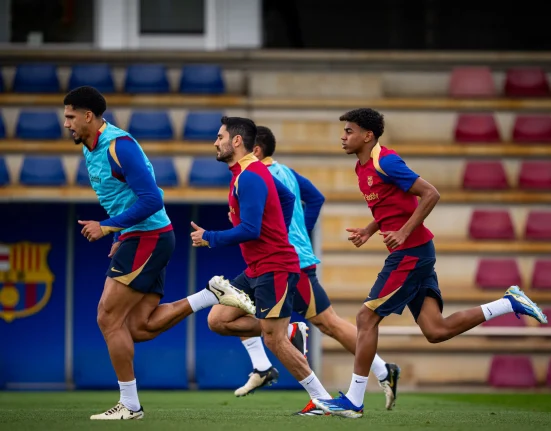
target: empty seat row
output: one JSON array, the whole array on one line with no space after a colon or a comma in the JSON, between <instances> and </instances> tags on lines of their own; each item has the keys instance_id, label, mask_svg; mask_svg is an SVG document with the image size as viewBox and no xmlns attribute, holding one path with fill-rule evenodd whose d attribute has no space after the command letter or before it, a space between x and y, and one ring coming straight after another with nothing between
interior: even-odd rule
<instances>
[{"instance_id":1,"label":"empty seat row","mask_svg":"<svg viewBox=\"0 0 551 431\"><path fill-rule=\"evenodd\" d=\"M15 138L36 140L43 139L60 139L62 135L62 127L57 111L32 111L22 110L19 115L16 125ZM157 111L136 111L131 114L128 130L136 139L171 140L176 138L170 117L167 111L159 110ZM220 120L223 115L223 112L213 111L204 112L192 111L187 114L183 130L183 139L190 140L215 141L220 125ZM111 112L106 112L104 118L109 122L116 125L116 120ZM5 137L5 126L0 115L0 139Z\"/></svg>"},{"instance_id":2,"label":"empty seat row","mask_svg":"<svg viewBox=\"0 0 551 431\"><path fill-rule=\"evenodd\" d=\"M452 70L449 87L449 94L453 97L485 97L489 98L496 97L497 93L495 84L490 67L457 67ZM527 67L525 68L514 68L507 70L503 92L506 97L549 97L551 94L548 80L545 72L542 68L536 67Z\"/></svg>"},{"instance_id":3,"label":"empty seat row","mask_svg":"<svg viewBox=\"0 0 551 431\"><path fill-rule=\"evenodd\" d=\"M57 66L52 64L25 64L17 66L12 88L14 92L23 93L57 93L61 91L60 83L57 72ZM181 70L181 76L179 84L179 92L186 94L221 94L225 92L225 84L220 66L214 65L184 65ZM168 93L170 89L166 66L157 64L135 64L127 67L124 85L124 92L129 93ZM85 64L72 66L69 82L69 90L85 85L90 85L105 93L115 93L116 91L111 67L106 64ZM0 91L5 86L0 82Z\"/></svg>"},{"instance_id":4,"label":"empty seat row","mask_svg":"<svg viewBox=\"0 0 551 431\"><path fill-rule=\"evenodd\" d=\"M512 240L516 239L513 223L510 214L507 210L475 210L472 214L469 225L469 234L470 238L480 240ZM528 215L525 227L524 235L524 239L537 241L542 240L547 241L551 240L551 211L533 210Z\"/></svg>"},{"instance_id":5,"label":"empty seat row","mask_svg":"<svg viewBox=\"0 0 551 431\"><path fill-rule=\"evenodd\" d=\"M476 271L475 282L478 287L485 290L499 289L501 290L508 286L515 285L523 287L523 283L518 263L516 259L512 258L485 258L479 260ZM545 259L535 260L530 284L532 289L541 290L551 290L551 260Z\"/></svg>"},{"instance_id":6,"label":"empty seat row","mask_svg":"<svg viewBox=\"0 0 551 431\"><path fill-rule=\"evenodd\" d=\"M510 188L510 186L504 166L501 161L468 161L465 166L463 177L463 188L467 190L505 190ZM541 160L531 161L522 161L518 178L518 188L525 190L551 190L551 160Z\"/></svg>"},{"instance_id":7,"label":"empty seat row","mask_svg":"<svg viewBox=\"0 0 551 431\"><path fill-rule=\"evenodd\" d=\"M488 379L488 383L492 386L498 388L533 388L537 386L538 382L531 358L529 356L505 355L497 355L492 358ZM551 360L550 360L547 373L546 385L551 388Z\"/></svg>"},{"instance_id":8,"label":"empty seat row","mask_svg":"<svg viewBox=\"0 0 551 431\"><path fill-rule=\"evenodd\" d=\"M503 141L495 118L493 114L480 113L478 114L460 114L457 119L454 130L454 137L456 142L466 143L475 142L495 143ZM520 143L551 143L551 115L535 115L517 115L515 118L512 133L512 141Z\"/></svg>"}]
</instances>

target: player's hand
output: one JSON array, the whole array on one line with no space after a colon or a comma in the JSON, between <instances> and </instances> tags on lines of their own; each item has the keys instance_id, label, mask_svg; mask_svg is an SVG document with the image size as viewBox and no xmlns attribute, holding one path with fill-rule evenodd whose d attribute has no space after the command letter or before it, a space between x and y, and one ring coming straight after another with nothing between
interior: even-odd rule
<instances>
[{"instance_id":1,"label":"player's hand","mask_svg":"<svg viewBox=\"0 0 551 431\"><path fill-rule=\"evenodd\" d=\"M93 242L103 237L104 235L99 222L95 221L86 221L78 220L78 223L83 226L84 226L81 232L84 237L88 239L89 242Z\"/></svg>"},{"instance_id":2,"label":"player's hand","mask_svg":"<svg viewBox=\"0 0 551 431\"><path fill-rule=\"evenodd\" d=\"M357 248L361 247L369 239L371 235L367 232L367 229L363 228L347 228L346 231L350 233L348 240L352 242Z\"/></svg>"},{"instance_id":3,"label":"player's hand","mask_svg":"<svg viewBox=\"0 0 551 431\"><path fill-rule=\"evenodd\" d=\"M121 241L118 241L113 243L110 251L108 255L109 258L111 258L113 257L120 246L121 245Z\"/></svg>"},{"instance_id":4,"label":"player's hand","mask_svg":"<svg viewBox=\"0 0 551 431\"><path fill-rule=\"evenodd\" d=\"M379 233L385 237L383 241L390 249L394 249L400 246L404 243L408 236L407 234L401 231L393 231L389 232L381 232Z\"/></svg>"},{"instance_id":5,"label":"player's hand","mask_svg":"<svg viewBox=\"0 0 551 431\"><path fill-rule=\"evenodd\" d=\"M197 225L192 221L191 224L192 227L195 231L190 234L190 235L192 242L193 247L199 247L208 246L208 242L203 240L203 235L205 231L205 230Z\"/></svg>"}]
</instances>

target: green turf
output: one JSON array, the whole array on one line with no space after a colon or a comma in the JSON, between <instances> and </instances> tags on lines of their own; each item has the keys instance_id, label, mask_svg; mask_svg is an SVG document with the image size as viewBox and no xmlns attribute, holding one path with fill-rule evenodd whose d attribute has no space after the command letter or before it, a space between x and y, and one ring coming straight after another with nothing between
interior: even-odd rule
<instances>
[{"instance_id":1,"label":"green turf","mask_svg":"<svg viewBox=\"0 0 551 431\"><path fill-rule=\"evenodd\" d=\"M329 430L362 430L391 429L414 430L420 429L447 430L499 430L514 429L522 431L551 430L551 394L401 394L395 410L390 412L384 410L382 393L371 393L366 396L366 412L363 418L354 420L332 417L297 417L290 414L306 405L307 398L303 392L261 391L249 397L236 399L231 392L190 391L186 392L164 392L142 391L139 396L145 408L146 417L141 421L92 422L88 419L91 414L100 412L113 406L117 392L0 392L0 430L61 430L122 429L157 430L256 430L260 431L301 429L318 431Z\"/></svg>"}]
</instances>

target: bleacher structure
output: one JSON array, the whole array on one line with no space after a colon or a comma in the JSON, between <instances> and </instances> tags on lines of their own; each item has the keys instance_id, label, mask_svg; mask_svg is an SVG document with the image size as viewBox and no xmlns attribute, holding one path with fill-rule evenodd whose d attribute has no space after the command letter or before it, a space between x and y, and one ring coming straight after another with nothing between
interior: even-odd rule
<instances>
[{"instance_id":1,"label":"bleacher structure","mask_svg":"<svg viewBox=\"0 0 551 431\"><path fill-rule=\"evenodd\" d=\"M167 202L225 202L230 175L226 166L215 161L213 144L221 115L243 115L273 129L278 141L276 158L309 178L327 197L320 224L322 261L319 273L337 312L353 321L388 253L377 235L359 250L348 243L345 228L366 226L372 218L358 188L354 170L355 158L342 153L339 140L342 128L337 118L348 109L371 106L385 114L386 128L380 144L395 149L413 169L438 188L442 199L425 224L436 234L437 271L445 301L444 314L497 299L510 284L518 284L545 309L551 307L551 102L549 87L549 64L527 67L526 59L489 58L490 65L469 66L469 58L441 60L427 55L412 66L391 58L378 68L369 68L369 61L339 59L339 67L329 71L319 54L300 58L261 54L240 59L236 53L156 56L155 63L145 63L146 54L128 55L124 64L114 55L85 54L72 60L60 52L34 53L35 63L28 63L24 56L6 56L0 77L0 199L5 202L39 199L94 199L80 152L63 129L63 92L78 85L91 84L106 93L109 109L105 118L134 134L150 157ZM403 367L404 383L415 386L468 384L528 388L551 384L551 327L538 327L533 320L511 316L497 319L443 344L428 344L407 310L402 316L391 316L382 322L379 354ZM323 341L323 379L328 387L346 387L354 359L333 339L325 337Z\"/></svg>"}]
</instances>

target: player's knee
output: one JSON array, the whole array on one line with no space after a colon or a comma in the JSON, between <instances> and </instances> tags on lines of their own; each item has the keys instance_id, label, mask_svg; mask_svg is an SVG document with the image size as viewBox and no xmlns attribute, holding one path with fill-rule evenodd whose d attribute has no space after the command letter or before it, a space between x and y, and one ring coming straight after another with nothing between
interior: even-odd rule
<instances>
[{"instance_id":1,"label":"player's knee","mask_svg":"<svg viewBox=\"0 0 551 431\"><path fill-rule=\"evenodd\" d=\"M377 326L381 318L373 311L365 306L363 306L359 311L356 316L356 322L357 328L363 330L367 330L373 328Z\"/></svg>"},{"instance_id":2,"label":"player's knee","mask_svg":"<svg viewBox=\"0 0 551 431\"><path fill-rule=\"evenodd\" d=\"M263 335L264 343L268 349L272 352L277 355L280 350L283 343L287 342L288 340L287 338L283 336L279 336L274 333L264 333Z\"/></svg>"},{"instance_id":3,"label":"player's knee","mask_svg":"<svg viewBox=\"0 0 551 431\"><path fill-rule=\"evenodd\" d=\"M433 344L440 343L449 339L449 334L448 336L449 331L444 327L431 327L429 328L422 328L422 331L428 342Z\"/></svg>"},{"instance_id":4,"label":"player's knee","mask_svg":"<svg viewBox=\"0 0 551 431\"><path fill-rule=\"evenodd\" d=\"M211 331L220 335L228 335L227 326L227 322L219 318L216 314L211 312L208 316L207 323L208 321L208 326Z\"/></svg>"}]
</instances>

